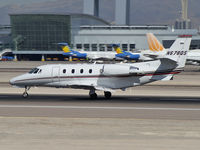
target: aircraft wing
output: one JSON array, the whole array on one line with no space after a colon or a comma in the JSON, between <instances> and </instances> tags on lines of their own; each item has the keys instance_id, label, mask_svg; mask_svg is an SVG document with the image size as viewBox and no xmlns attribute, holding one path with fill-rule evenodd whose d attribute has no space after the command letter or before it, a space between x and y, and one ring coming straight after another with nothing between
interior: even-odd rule
<instances>
[{"instance_id":1,"label":"aircraft wing","mask_svg":"<svg viewBox=\"0 0 200 150\"><path fill-rule=\"evenodd\" d=\"M141 52L142 55L146 57L148 57L152 59L156 59L163 58L166 53L167 48L165 51L153 52L149 50L145 50Z\"/></svg>"},{"instance_id":2,"label":"aircraft wing","mask_svg":"<svg viewBox=\"0 0 200 150\"><path fill-rule=\"evenodd\" d=\"M200 63L200 50L191 50L188 52L187 59L187 64L195 65L199 65Z\"/></svg>"},{"instance_id":3,"label":"aircraft wing","mask_svg":"<svg viewBox=\"0 0 200 150\"><path fill-rule=\"evenodd\" d=\"M105 91L113 92L113 89L108 88L99 86L97 86L94 87L96 90Z\"/></svg>"},{"instance_id":4,"label":"aircraft wing","mask_svg":"<svg viewBox=\"0 0 200 150\"><path fill-rule=\"evenodd\" d=\"M89 83L83 83L85 82L80 83L76 83L70 82L72 83L67 84L68 87L76 89L88 89L86 90L93 88L97 90L104 91L108 91L112 92L113 90L110 88L103 87L101 86L93 85Z\"/></svg>"},{"instance_id":5,"label":"aircraft wing","mask_svg":"<svg viewBox=\"0 0 200 150\"><path fill-rule=\"evenodd\" d=\"M155 54L142 54L145 56L150 58L155 59L159 58L161 55Z\"/></svg>"}]
</instances>

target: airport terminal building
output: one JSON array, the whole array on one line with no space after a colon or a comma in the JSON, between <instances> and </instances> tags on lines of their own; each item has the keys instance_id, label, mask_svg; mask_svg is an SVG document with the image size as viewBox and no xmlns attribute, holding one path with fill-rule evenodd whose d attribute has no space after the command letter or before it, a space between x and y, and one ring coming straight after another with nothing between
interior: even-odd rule
<instances>
[{"instance_id":1,"label":"airport terminal building","mask_svg":"<svg viewBox=\"0 0 200 150\"><path fill-rule=\"evenodd\" d=\"M10 25L0 25L0 51L1 51L7 48L11 48L11 42L12 44L11 39L10 33L11 35L11 29Z\"/></svg>"},{"instance_id":2,"label":"airport terminal building","mask_svg":"<svg viewBox=\"0 0 200 150\"><path fill-rule=\"evenodd\" d=\"M74 36L77 35L80 29L80 26L85 25L109 25L109 23L99 18L90 15L78 14L11 14L10 16L12 29L11 32L13 43L14 54L19 55L45 55L49 54L56 55L62 54L62 52L56 43L67 42L71 46L74 42Z\"/></svg>"},{"instance_id":3,"label":"airport terminal building","mask_svg":"<svg viewBox=\"0 0 200 150\"><path fill-rule=\"evenodd\" d=\"M126 26L112 25L108 22L92 15L82 14L10 14L11 26L10 33L7 33L7 36L12 46L13 54L17 56L19 60L21 59L26 60L30 60L30 58L40 60L42 56L45 57L49 57L51 54L55 57L63 57L60 47L56 44L62 42L67 42L71 47L75 49L79 49L89 51L114 51L109 45L115 43L120 44L123 49L130 51L138 49L148 49L146 34L150 32L155 34L157 38L161 41L166 48L170 47L171 45L178 35L185 34L192 35L193 37L190 49L200 49L200 37L199 33L197 29L174 29L166 25L152 25L130 26ZM1 37L0 40L1 43Z\"/></svg>"},{"instance_id":4,"label":"airport terminal building","mask_svg":"<svg viewBox=\"0 0 200 150\"><path fill-rule=\"evenodd\" d=\"M178 29L173 29L170 27L166 25L154 26L149 25L145 25L143 26L81 26L79 31L77 35L74 36L74 44L76 49L88 49L91 51L112 51L112 48L108 46L110 45L108 44L116 43L120 44L122 49L129 51L131 51L137 49L148 49L147 39L146 37L146 33L154 33L158 39L162 42L165 48L169 48L177 37L182 34L191 35L193 36L193 40L191 44L191 49L200 49L200 35L199 35L197 30L195 29L186 29L182 30Z\"/></svg>"}]
</instances>

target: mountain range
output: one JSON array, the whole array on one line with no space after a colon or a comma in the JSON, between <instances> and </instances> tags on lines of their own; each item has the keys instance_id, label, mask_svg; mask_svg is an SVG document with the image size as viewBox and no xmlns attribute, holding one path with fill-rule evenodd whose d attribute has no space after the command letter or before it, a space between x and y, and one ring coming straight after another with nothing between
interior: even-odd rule
<instances>
[{"instance_id":1,"label":"mountain range","mask_svg":"<svg viewBox=\"0 0 200 150\"><path fill-rule=\"evenodd\" d=\"M154 24L154 25L158 24L167 25L165 24L173 25L176 19L181 18L181 0L167 0L163 1L159 0L131 0L130 19L131 24L135 25L142 24ZM18 3L20 4L14 3L10 4L0 7L0 24L10 24L9 14L18 13L63 13L83 13L83 0L55 0L53 1L47 1L31 3ZM115 9L115 0L100 0L100 17L110 22L114 23ZM200 13L199 9L200 1L198 0L189 0L188 15L192 22L194 27L200 27Z\"/></svg>"}]
</instances>

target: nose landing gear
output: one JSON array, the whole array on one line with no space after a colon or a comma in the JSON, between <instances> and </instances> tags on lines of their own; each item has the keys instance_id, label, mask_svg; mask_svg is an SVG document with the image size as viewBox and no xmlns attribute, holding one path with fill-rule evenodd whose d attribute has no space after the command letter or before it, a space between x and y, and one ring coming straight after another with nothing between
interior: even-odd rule
<instances>
[{"instance_id":1,"label":"nose landing gear","mask_svg":"<svg viewBox=\"0 0 200 150\"><path fill-rule=\"evenodd\" d=\"M30 87L25 86L25 90L23 94L22 93L23 98L27 98L29 96L28 91L29 89L30 91Z\"/></svg>"}]
</instances>

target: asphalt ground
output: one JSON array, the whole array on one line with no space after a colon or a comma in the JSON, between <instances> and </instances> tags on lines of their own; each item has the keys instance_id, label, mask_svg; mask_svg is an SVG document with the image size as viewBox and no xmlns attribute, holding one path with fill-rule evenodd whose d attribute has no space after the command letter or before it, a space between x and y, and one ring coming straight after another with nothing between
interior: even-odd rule
<instances>
[{"instance_id":1,"label":"asphalt ground","mask_svg":"<svg viewBox=\"0 0 200 150\"><path fill-rule=\"evenodd\" d=\"M188 97L144 96L115 96L110 100L106 100L102 97L97 100L90 100L87 95L74 95L64 94L66 95L34 94L27 99L23 99L19 94L0 94L0 148L6 150L23 150L28 149L32 150L39 149L57 149L62 150L66 149L85 150L89 149L94 150L108 149L119 150L123 149L128 150L134 149L145 150L158 150L163 149L184 150L188 149L195 150L200 148L200 99L196 97Z\"/></svg>"},{"instance_id":2,"label":"asphalt ground","mask_svg":"<svg viewBox=\"0 0 200 150\"><path fill-rule=\"evenodd\" d=\"M125 118L140 119L159 119L192 120L200 120L200 98L188 97L187 98L183 97L149 96L116 96L108 101L102 97L97 100L91 100L85 95L73 96L75 95L33 95L29 98L25 99L18 95L13 94L11 95L0 95L0 112L1 116L12 117L48 117L79 118L120 118L127 119Z\"/></svg>"}]
</instances>

